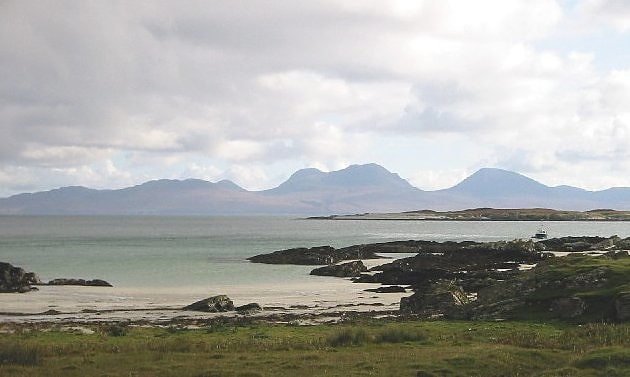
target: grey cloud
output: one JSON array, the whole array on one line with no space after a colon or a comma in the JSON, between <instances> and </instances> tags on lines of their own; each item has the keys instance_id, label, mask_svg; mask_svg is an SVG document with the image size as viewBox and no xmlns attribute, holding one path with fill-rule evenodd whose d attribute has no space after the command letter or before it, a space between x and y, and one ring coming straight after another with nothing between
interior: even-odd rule
<instances>
[{"instance_id":1,"label":"grey cloud","mask_svg":"<svg viewBox=\"0 0 630 377\"><path fill-rule=\"evenodd\" d=\"M62 167L97 164L114 155L131 154L163 156L178 159L201 157L221 160L222 164L273 163L298 160L332 165L355 158L367 163L370 144L377 145L382 137L427 133L460 133L480 141L479 135L504 128L534 132L540 127L527 113L559 111L558 118L571 117L576 111L561 99L567 90L554 91L552 100L536 91L536 85L561 73L553 71L542 79L536 67L538 52L526 49L502 66L506 48L536 39L558 21L558 5L552 1L518 2L500 1L487 9L471 8L471 15L447 2L409 2L411 9L394 9L400 3L319 1L293 2L275 1L155 1L147 2L3 1L0 6L0 82L0 167L5 171L44 165ZM614 103L624 103L627 94L621 89ZM497 141L486 143L493 148L513 141ZM243 154L230 153L230 148L243 148ZM564 87L561 78L551 84Z\"/></svg>"}]
</instances>

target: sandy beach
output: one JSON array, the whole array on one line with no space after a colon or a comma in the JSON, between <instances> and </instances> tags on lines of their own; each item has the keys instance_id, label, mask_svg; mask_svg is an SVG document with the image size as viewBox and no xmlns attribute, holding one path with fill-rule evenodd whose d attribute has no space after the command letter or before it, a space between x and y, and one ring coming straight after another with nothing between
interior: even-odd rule
<instances>
[{"instance_id":1,"label":"sandy beach","mask_svg":"<svg viewBox=\"0 0 630 377\"><path fill-rule=\"evenodd\" d=\"M139 321L156 322L166 322L176 319L197 319L210 318L222 315L236 315L236 312L226 313L203 313L180 310L185 306L198 300L217 295L224 294L231 298L236 306L254 302L262 306L264 310L256 315L261 316L292 313L296 314L321 315L342 311L365 312L374 311L385 312L398 309L400 298L412 293L372 293L364 290L381 286L380 284L360 283L353 283L350 279L329 277L305 276L304 282L284 285L273 284L261 285L226 285L210 287L133 288L117 287L58 286L39 286L38 290L22 294L14 293L0 294L0 323L79 322ZM371 267L392 261L390 258L363 261L367 266Z\"/></svg>"}]
</instances>

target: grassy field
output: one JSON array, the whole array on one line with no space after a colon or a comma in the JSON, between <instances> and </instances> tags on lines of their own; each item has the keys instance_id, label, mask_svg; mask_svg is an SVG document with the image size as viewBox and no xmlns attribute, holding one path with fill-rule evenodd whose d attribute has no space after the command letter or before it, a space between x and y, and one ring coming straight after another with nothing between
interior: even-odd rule
<instances>
[{"instance_id":1,"label":"grassy field","mask_svg":"<svg viewBox=\"0 0 630 377\"><path fill-rule=\"evenodd\" d=\"M242 326L216 325L190 330L175 328L104 326L93 328L96 332L88 335L63 331L19 331L13 334L3 334L0 339L0 376L355 376L630 376L630 324L591 324L579 326L558 323L544 324L521 322L391 321L369 321L355 324L304 326L260 324Z\"/></svg>"}]
</instances>

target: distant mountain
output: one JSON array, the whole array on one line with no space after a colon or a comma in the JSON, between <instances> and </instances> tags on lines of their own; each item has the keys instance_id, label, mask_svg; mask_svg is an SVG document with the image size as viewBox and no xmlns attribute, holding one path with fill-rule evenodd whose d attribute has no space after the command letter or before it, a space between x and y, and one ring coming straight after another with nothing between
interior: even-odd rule
<instances>
[{"instance_id":1,"label":"distant mountain","mask_svg":"<svg viewBox=\"0 0 630 377\"><path fill-rule=\"evenodd\" d=\"M619 188L593 192L578 188L564 185L553 187L547 186L520 174L502 169L490 168L484 168L479 170L453 187L435 192L450 198L459 205L452 208L442 208L446 209L456 209L480 207L511 208L549 208L569 210L585 210L603 208L630 209L630 188Z\"/></svg>"},{"instance_id":2,"label":"distant mountain","mask_svg":"<svg viewBox=\"0 0 630 377\"><path fill-rule=\"evenodd\" d=\"M352 165L342 170L326 173L314 168L303 169L296 172L286 181L277 187L266 192L274 195L281 194L311 191L321 191L345 189L368 188L386 191L419 191L397 174L389 172L388 170L377 164L367 164L365 165Z\"/></svg>"},{"instance_id":3,"label":"distant mountain","mask_svg":"<svg viewBox=\"0 0 630 377\"><path fill-rule=\"evenodd\" d=\"M75 186L34 193L16 195L0 199L0 214L88 214L163 215L296 214L311 215L346 214L370 212L396 212L422 209L453 210L482 207L509 208L551 208L565 210L584 210L602 208L630 210L630 188L615 188L593 192L570 186L550 187L517 173L505 170L487 168L481 169L451 188L434 191L422 191L397 175L376 164L351 165L339 171L325 172L315 169L299 170L277 187L262 191L248 191L227 180L214 183L198 179L178 180L157 180L118 190L97 190Z\"/></svg>"},{"instance_id":4,"label":"distant mountain","mask_svg":"<svg viewBox=\"0 0 630 377\"><path fill-rule=\"evenodd\" d=\"M483 168L476 172L448 190L453 194L457 193L478 198L490 198L520 196L543 196L547 195L549 187L542 184L532 179L517 173L505 170L493 168Z\"/></svg>"},{"instance_id":5,"label":"distant mountain","mask_svg":"<svg viewBox=\"0 0 630 377\"><path fill-rule=\"evenodd\" d=\"M366 164L364 165L352 165L342 170L325 173L317 169L305 169L297 171L286 181L275 188L261 192L264 196L276 198L282 197L291 202L297 203L304 208L310 208L310 211L318 214L368 212L381 211L387 208L394 208L398 211L406 210L413 203L421 202L424 192L414 187L396 174L376 164Z\"/></svg>"}]
</instances>

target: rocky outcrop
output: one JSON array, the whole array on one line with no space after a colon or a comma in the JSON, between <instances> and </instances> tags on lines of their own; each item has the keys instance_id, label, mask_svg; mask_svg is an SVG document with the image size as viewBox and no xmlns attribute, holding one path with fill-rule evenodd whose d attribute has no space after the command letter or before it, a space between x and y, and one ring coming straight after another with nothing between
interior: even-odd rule
<instances>
[{"instance_id":1,"label":"rocky outcrop","mask_svg":"<svg viewBox=\"0 0 630 377\"><path fill-rule=\"evenodd\" d=\"M98 279L87 280L83 279L67 278L57 278L59 279L54 279L48 282L47 285L55 286L62 285L88 286L107 287L113 287L111 284L104 280Z\"/></svg>"},{"instance_id":2,"label":"rocky outcrop","mask_svg":"<svg viewBox=\"0 0 630 377\"><path fill-rule=\"evenodd\" d=\"M585 300L579 297L574 296L572 297L563 297L552 300L550 306L550 312L554 313L558 318L565 319L571 319L576 318L584 314L587 308L587 304Z\"/></svg>"},{"instance_id":3,"label":"rocky outcrop","mask_svg":"<svg viewBox=\"0 0 630 377\"><path fill-rule=\"evenodd\" d=\"M386 286L370 289L365 289L366 292L381 293L404 293L408 290L404 287L399 286L393 285L395 286Z\"/></svg>"},{"instance_id":4,"label":"rocky outcrop","mask_svg":"<svg viewBox=\"0 0 630 377\"><path fill-rule=\"evenodd\" d=\"M23 269L4 262L0 262L0 293L10 293L12 292L23 293L36 289L30 285L41 283L37 275L31 272L27 272Z\"/></svg>"},{"instance_id":5,"label":"rocky outcrop","mask_svg":"<svg viewBox=\"0 0 630 377\"><path fill-rule=\"evenodd\" d=\"M474 292L501 281L509 279L519 273L519 264L534 264L552 256L541 252L538 245L532 241L515 240L508 242L490 242L486 243L468 242L446 242L442 243L432 242L425 242L418 244L420 252L415 256L401 259L373 268L377 272L373 275L362 275L354 281L359 282L365 282L402 285L410 285L417 288L425 288L442 280L453 281L467 291Z\"/></svg>"},{"instance_id":6,"label":"rocky outcrop","mask_svg":"<svg viewBox=\"0 0 630 377\"><path fill-rule=\"evenodd\" d=\"M630 297L626 296L625 290L630 280L630 264L627 259L615 259L604 256L596 257L581 255L575 255L567 257L556 258L543 262L531 270L522 273L514 278L480 290L477 295L477 300L470 305L469 312L472 319L495 319L500 318L521 319L539 318L544 319L599 320L624 321L630 319Z\"/></svg>"},{"instance_id":7,"label":"rocky outcrop","mask_svg":"<svg viewBox=\"0 0 630 377\"><path fill-rule=\"evenodd\" d=\"M193 311L210 312L224 312L236 310L232 301L228 296L224 295L218 295L216 296L210 297L193 303L183 308L185 310Z\"/></svg>"},{"instance_id":8,"label":"rocky outcrop","mask_svg":"<svg viewBox=\"0 0 630 377\"><path fill-rule=\"evenodd\" d=\"M615 319L621 321L626 321L630 320L630 293L623 293L618 295L615 300Z\"/></svg>"},{"instance_id":9,"label":"rocky outcrop","mask_svg":"<svg viewBox=\"0 0 630 377\"><path fill-rule=\"evenodd\" d=\"M367 268L362 261L353 261L345 263L326 266L314 269L310 273L310 275L324 276L345 277L355 277L360 276L362 272L367 272Z\"/></svg>"},{"instance_id":10,"label":"rocky outcrop","mask_svg":"<svg viewBox=\"0 0 630 377\"><path fill-rule=\"evenodd\" d=\"M548 250L563 252L580 252L591 251L614 250L630 250L630 238L621 239L620 237L616 236L609 237L589 236L568 236L570 237L553 238L539 241L538 244L543 245L547 251Z\"/></svg>"},{"instance_id":11,"label":"rocky outcrop","mask_svg":"<svg viewBox=\"0 0 630 377\"><path fill-rule=\"evenodd\" d=\"M337 249L330 246L321 246L309 248L295 248L276 251L272 253L256 255L247 259L255 263L280 264L311 265L327 265L337 263L345 260L360 259L374 259L381 258L371 251L361 248L360 246Z\"/></svg>"},{"instance_id":12,"label":"rocky outcrop","mask_svg":"<svg viewBox=\"0 0 630 377\"><path fill-rule=\"evenodd\" d=\"M402 298L400 304L400 311L406 313L421 314L425 316L443 316L447 318L459 319L465 317L465 306L469 301L467 295L461 288L449 282L440 282L431 286L424 290L418 290L411 296Z\"/></svg>"},{"instance_id":13,"label":"rocky outcrop","mask_svg":"<svg viewBox=\"0 0 630 377\"><path fill-rule=\"evenodd\" d=\"M235 308L236 311L241 314L250 314L261 311L263 310L261 306L257 303L251 303L243 305L242 305Z\"/></svg>"}]
</instances>

